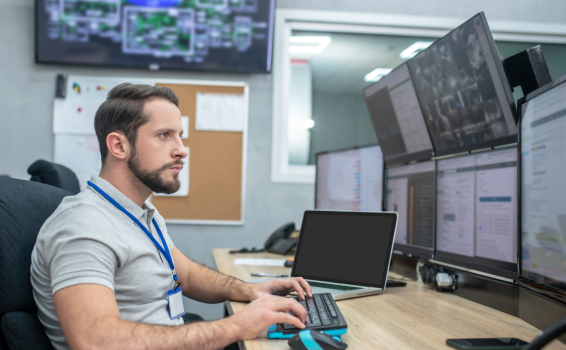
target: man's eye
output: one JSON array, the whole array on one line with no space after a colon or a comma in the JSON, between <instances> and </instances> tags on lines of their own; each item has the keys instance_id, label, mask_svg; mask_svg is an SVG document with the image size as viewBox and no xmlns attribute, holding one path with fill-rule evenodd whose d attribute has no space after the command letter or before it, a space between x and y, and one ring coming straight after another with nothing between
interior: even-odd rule
<instances>
[{"instance_id":1,"label":"man's eye","mask_svg":"<svg viewBox=\"0 0 566 350\"><path fill-rule=\"evenodd\" d=\"M163 138L167 138L168 134L169 133L162 133L160 136Z\"/></svg>"}]
</instances>

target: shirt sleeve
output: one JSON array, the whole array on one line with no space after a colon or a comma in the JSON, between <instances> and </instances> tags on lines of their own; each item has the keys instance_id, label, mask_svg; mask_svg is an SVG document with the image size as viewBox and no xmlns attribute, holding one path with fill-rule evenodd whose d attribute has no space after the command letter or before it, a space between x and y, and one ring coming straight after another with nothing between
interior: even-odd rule
<instances>
[{"instance_id":1,"label":"shirt sleeve","mask_svg":"<svg viewBox=\"0 0 566 350\"><path fill-rule=\"evenodd\" d=\"M122 242L119 233L114 228L110 227L109 222L95 206L79 205L60 213L58 218L52 222L54 234L51 238L53 243L50 248L49 254L50 258L49 265L52 291L53 295L59 290L71 286L81 284L96 284L105 286L114 291L114 276L116 270L128 253L128 247Z\"/></svg>"}]
</instances>

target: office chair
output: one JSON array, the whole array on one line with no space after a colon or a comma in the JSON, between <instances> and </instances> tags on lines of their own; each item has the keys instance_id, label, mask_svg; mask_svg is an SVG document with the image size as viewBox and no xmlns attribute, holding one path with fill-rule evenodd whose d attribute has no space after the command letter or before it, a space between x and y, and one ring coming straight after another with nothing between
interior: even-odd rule
<instances>
[{"instance_id":1,"label":"office chair","mask_svg":"<svg viewBox=\"0 0 566 350\"><path fill-rule=\"evenodd\" d=\"M27 173L32 175L30 181L40 182L63 189L74 194L78 194L80 190L79 182L74 172L64 166L46 161L47 160L38 160L28 167Z\"/></svg>"},{"instance_id":2,"label":"office chair","mask_svg":"<svg viewBox=\"0 0 566 350\"><path fill-rule=\"evenodd\" d=\"M51 345L37 316L37 308L33 297L30 279L31 255L39 230L45 221L55 210L64 198L73 194L58 188L35 182L13 179L6 177L0 177L0 328L0 349L18 350L25 349L52 350Z\"/></svg>"}]
</instances>

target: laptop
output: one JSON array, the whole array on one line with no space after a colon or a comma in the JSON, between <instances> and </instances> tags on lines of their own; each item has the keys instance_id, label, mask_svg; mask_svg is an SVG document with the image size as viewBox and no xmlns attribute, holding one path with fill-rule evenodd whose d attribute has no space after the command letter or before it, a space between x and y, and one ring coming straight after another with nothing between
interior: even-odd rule
<instances>
[{"instance_id":1,"label":"laptop","mask_svg":"<svg viewBox=\"0 0 566 350\"><path fill-rule=\"evenodd\" d=\"M389 212L345 212L316 210L305 212L299 238L291 277L304 277L312 287L313 297L302 301L297 297L293 297L308 311L308 320L305 326L309 329L320 331L339 337L347 332L347 324L334 300L339 300L377 294L385 289L397 222L397 214ZM268 328L267 337L273 339L288 339L301 330L289 324L277 324Z\"/></svg>"},{"instance_id":2,"label":"laptop","mask_svg":"<svg viewBox=\"0 0 566 350\"><path fill-rule=\"evenodd\" d=\"M363 212L313 210L305 212L296 251L291 277L304 277L310 285L313 293L330 293L335 300L340 300L370 295L379 294L385 290L394 241L397 223L397 212Z\"/></svg>"}]
</instances>

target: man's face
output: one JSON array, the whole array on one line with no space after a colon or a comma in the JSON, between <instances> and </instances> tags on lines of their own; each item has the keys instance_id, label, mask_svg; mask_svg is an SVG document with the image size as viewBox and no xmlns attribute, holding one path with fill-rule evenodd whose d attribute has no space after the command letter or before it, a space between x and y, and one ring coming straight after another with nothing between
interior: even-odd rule
<instances>
[{"instance_id":1,"label":"man's face","mask_svg":"<svg viewBox=\"0 0 566 350\"><path fill-rule=\"evenodd\" d=\"M145 103L144 110L150 117L149 121L140 127L137 132L137 140L127 161L128 167L136 178L154 192L171 194L179 190L180 186L179 174L184 163L181 159L188 156L181 139L182 129L180 110L172 103L163 99L156 99Z\"/></svg>"}]
</instances>

